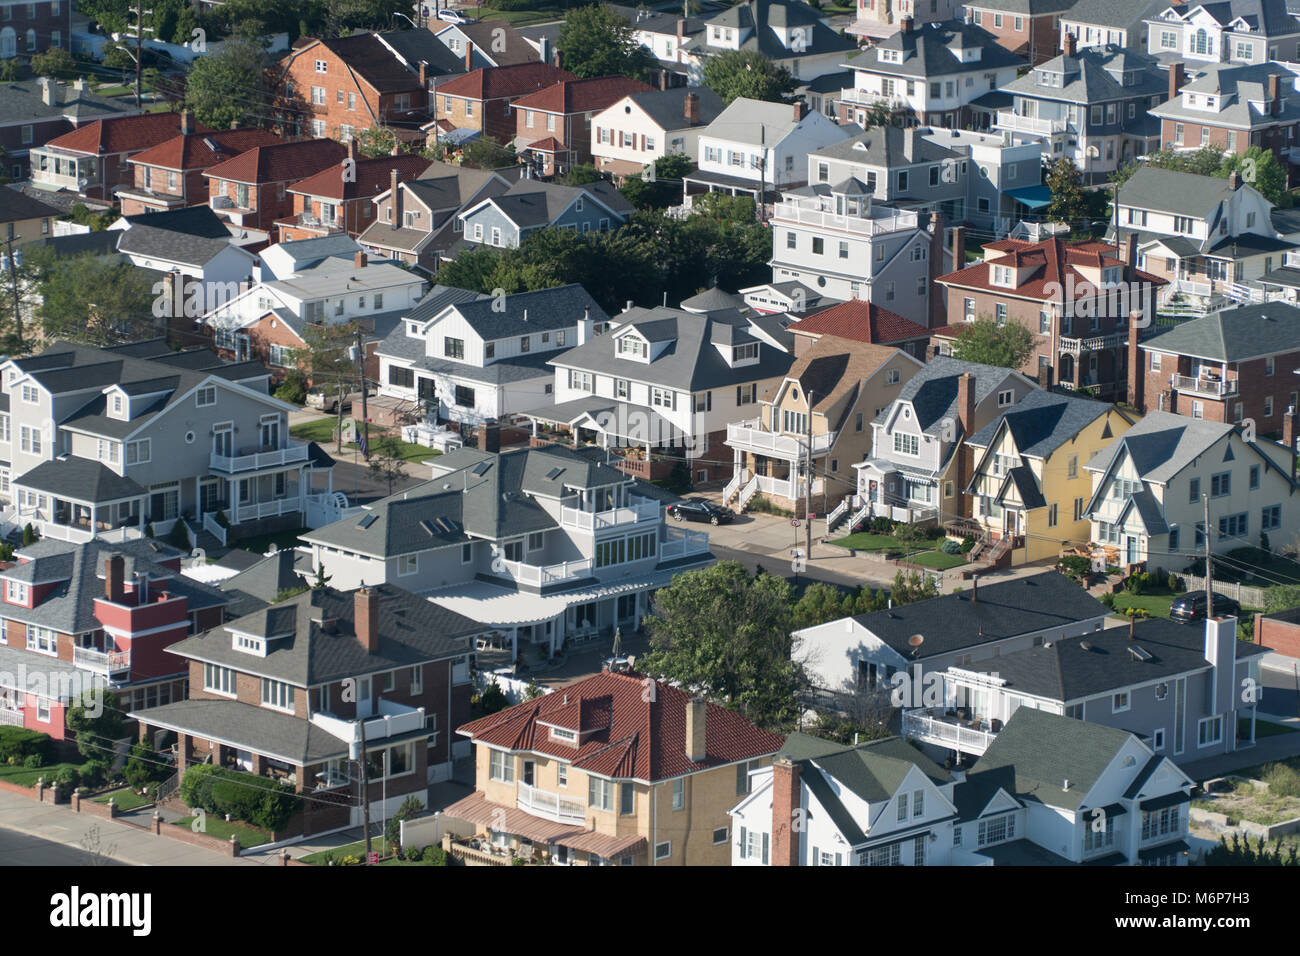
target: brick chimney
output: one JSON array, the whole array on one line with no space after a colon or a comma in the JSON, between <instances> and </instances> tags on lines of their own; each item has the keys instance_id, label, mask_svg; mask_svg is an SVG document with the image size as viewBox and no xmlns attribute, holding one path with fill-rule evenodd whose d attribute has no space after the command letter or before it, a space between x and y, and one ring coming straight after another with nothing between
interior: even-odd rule
<instances>
[{"instance_id":1,"label":"brick chimney","mask_svg":"<svg viewBox=\"0 0 1300 956\"><path fill-rule=\"evenodd\" d=\"M970 482L974 467L974 449L964 441L974 433L975 397L975 379L970 373L963 373L959 378L957 392L958 419L963 431L962 440L955 452L957 468L955 487L956 499L961 514L970 514L970 497L964 490Z\"/></svg>"},{"instance_id":2,"label":"brick chimney","mask_svg":"<svg viewBox=\"0 0 1300 956\"><path fill-rule=\"evenodd\" d=\"M802 99L797 101L793 105L793 117L796 122L800 122L806 117L808 110L807 104Z\"/></svg>"},{"instance_id":3,"label":"brick chimney","mask_svg":"<svg viewBox=\"0 0 1300 956\"><path fill-rule=\"evenodd\" d=\"M1229 189L1235 191L1240 187L1241 183L1237 170L1233 169L1228 176Z\"/></svg>"},{"instance_id":4,"label":"brick chimney","mask_svg":"<svg viewBox=\"0 0 1300 956\"><path fill-rule=\"evenodd\" d=\"M191 132L191 112L187 109L183 109L180 114L180 135L189 135Z\"/></svg>"},{"instance_id":5,"label":"brick chimney","mask_svg":"<svg viewBox=\"0 0 1300 956\"><path fill-rule=\"evenodd\" d=\"M908 16L903 18L900 22L900 28L902 33L909 34L913 32L914 21L912 17Z\"/></svg>"},{"instance_id":6,"label":"brick chimney","mask_svg":"<svg viewBox=\"0 0 1300 956\"><path fill-rule=\"evenodd\" d=\"M352 160L354 163L358 161L359 157L358 150L358 140L356 135L354 135L347 141L347 146L348 158Z\"/></svg>"},{"instance_id":7,"label":"brick chimney","mask_svg":"<svg viewBox=\"0 0 1300 956\"><path fill-rule=\"evenodd\" d=\"M973 422L975 411L975 385L974 376L969 373L964 373L959 377L957 393L957 407L958 419L964 431L964 437L968 437L974 433Z\"/></svg>"},{"instance_id":8,"label":"brick chimney","mask_svg":"<svg viewBox=\"0 0 1300 956\"><path fill-rule=\"evenodd\" d=\"M464 61L465 69L467 73L473 71L473 44L467 42L466 45Z\"/></svg>"},{"instance_id":9,"label":"brick chimney","mask_svg":"<svg viewBox=\"0 0 1300 956\"><path fill-rule=\"evenodd\" d=\"M669 87L668 71L663 69L658 71L657 80L657 87L660 91L667 90Z\"/></svg>"},{"instance_id":10,"label":"brick chimney","mask_svg":"<svg viewBox=\"0 0 1300 956\"><path fill-rule=\"evenodd\" d=\"M971 577L972 590L971 597L972 604L978 604L978 575L976 574Z\"/></svg>"},{"instance_id":11,"label":"brick chimney","mask_svg":"<svg viewBox=\"0 0 1300 956\"><path fill-rule=\"evenodd\" d=\"M357 268L365 268L367 265L367 254L363 251L359 250L354 255L354 266Z\"/></svg>"},{"instance_id":12,"label":"brick chimney","mask_svg":"<svg viewBox=\"0 0 1300 956\"><path fill-rule=\"evenodd\" d=\"M691 92L686 94L684 104L684 116L688 125L693 126L699 125L700 121L700 112L699 97L697 93Z\"/></svg>"},{"instance_id":13,"label":"brick chimney","mask_svg":"<svg viewBox=\"0 0 1300 956\"><path fill-rule=\"evenodd\" d=\"M772 826L772 848L771 866L797 866L800 862L802 830L794 827L797 812L801 807L800 790L800 767L785 757L777 757L773 763Z\"/></svg>"},{"instance_id":14,"label":"brick chimney","mask_svg":"<svg viewBox=\"0 0 1300 956\"><path fill-rule=\"evenodd\" d=\"M1145 369L1141 351L1138 344L1139 338L1139 323L1141 319L1141 312L1134 312L1129 317L1127 352L1127 366L1128 378L1126 399L1128 403L1140 411L1144 408Z\"/></svg>"},{"instance_id":15,"label":"brick chimney","mask_svg":"<svg viewBox=\"0 0 1300 956\"><path fill-rule=\"evenodd\" d=\"M1269 108L1270 115L1276 116L1280 113L1281 107L1281 99L1280 76L1277 74L1271 74L1268 78L1268 86Z\"/></svg>"},{"instance_id":16,"label":"brick chimney","mask_svg":"<svg viewBox=\"0 0 1300 956\"><path fill-rule=\"evenodd\" d=\"M401 200L401 192L399 188L398 170L394 169L390 171L390 205L392 222L390 227L395 231L401 228L402 215Z\"/></svg>"},{"instance_id":17,"label":"brick chimney","mask_svg":"<svg viewBox=\"0 0 1300 956\"><path fill-rule=\"evenodd\" d=\"M105 596L108 601L119 604L124 603L125 591L125 561L123 556L115 554L106 559L105 566Z\"/></svg>"},{"instance_id":18,"label":"brick chimney","mask_svg":"<svg viewBox=\"0 0 1300 956\"><path fill-rule=\"evenodd\" d=\"M563 69L563 54L561 50L555 49L553 55L553 64L557 70L559 69Z\"/></svg>"},{"instance_id":19,"label":"brick chimney","mask_svg":"<svg viewBox=\"0 0 1300 956\"><path fill-rule=\"evenodd\" d=\"M378 652L378 629L379 597L378 593L368 588L362 587L354 593L354 629L358 640L370 655Z\"/></svg>"},{"instance_id":20,"label":"brick chimney","mask_svg":"<svg viewBox=\"0 0 1300 956\"><path fill-rule=\"evenodd\" d=\"M918 137L918 128L910 126L904 129L904 158L911 160L914 158Z\"/></svg>"},{"instance_id":21,"label":"brick chimney","mask_svg":"<svg viewBox=\"0 0 1300 956\"><path fill-rule=\"evenodd\" d=\"M965 267L965 247L966 243L965 232L965 227L959 225L952 228L952 242L951 246L952 256L951 270L955 271Z\"/></svg>"},{"instance_id":22,"label":"brick chimney","mask_svg":"<svg viewBox=\"0 0 1300 956\"><path fill-rule=\"evenodd\" d=\"M689 700L686 705L685 716L685 750L687 758L697 762L705 759L707 755L706 728L707 702L702 698L697 697Z\"/></svg>"},{"instance_id":23,"label":"brick chimney","mask_svg":"<svg viewBox=\"0 0 1300 956\"><path fill-rule=\"evenodd\" d=\"M1290 451L1291 479L1295 483L1297 471L1296 464L1296 443L1297 437L1300 433L1300 407L1293 405L1288 407L1284 416L1282 433L1283 443Z\"/></svg>"},{"instance_id":24,"label":"brick chimney","mask_svg":"<svg viewBox=\"0 0 1300 956\"><path fill-rule=\"evenodd\" d=\"M944 220L942 214L936 210L931 213L930 222L930 246L927 267L928 275L927 288L929 312L928 327L933 328L947 324L943 298L934 279L943 273Z\"/></svg>"},{"instance_id":25,"label":"brick chimney","mask_svg":"<svg viewBox=\"0 0 1300 956\"><path fill-rule=\"evenodd\" d=\"M686 38L687 20L684 18L678 18L676 22L676 30L677 46L680 47Z\"/></svg>"},{"instance_id":26,"label":"brick chimney","mask_svg":"<svg viewBox=\"0 0 1300 956\"><path fill-rule=\"evenodd\" d=\"M1121 244L1121 258L1127 272L1136 268L1136 236L1131 230L1125 237Z\"/></svg>"},{"instance_id":27,"label":"brick chimney","mask_svg":"<svg viewBox=\"0 0 1300 956\"><path fill-rule=\"evenodd\" d=\"M421 60L419 64L418 73L418 79L421 89L428 89L428 65L427 61Z\"/></svg>"},{"instance_id":28,"label":"brick chimney","mask_svg":"<svg viewBox=\"0 0 1300 956\"><path fill-rule=\"evenodd\" d=\"M1168 98L1173 101L1177 96L1179 90L1184 83L1185 75L1183 62L1175 62L1170 65L1169 72L1169 77Z\"/></svg>"},{"instance_id":29,"label":"brick chimney","mask_svg":"<svg viewBox=\"0 0 1300 956\"><path fill-rule=\"evenodd\" d=\"M1076 55L1077 43L1076 38L1073 33L1063 29L1062 44L1063 54L1068 57L1073 57Z\"/></svg>"}]
</instances>

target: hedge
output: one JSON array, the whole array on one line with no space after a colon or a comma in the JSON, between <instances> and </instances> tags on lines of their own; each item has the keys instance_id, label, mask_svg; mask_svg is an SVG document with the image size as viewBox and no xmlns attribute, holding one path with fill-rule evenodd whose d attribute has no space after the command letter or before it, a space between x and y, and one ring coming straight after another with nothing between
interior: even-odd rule
<instances>
[{"instance_id":1,"label":"hedge","mask_svg":"<svg viewBox=\"0 0 1300 956\"><path fill-rule=\"evenodd\" d=\"M302 806L302 800L289 789L274 781L259 775L199 764L187 769L179 789L179 795L188 806L242 820L269 831L281 830Z\"/></svg>"},{"instance_id":2,"label":"hedge","mask_svg":"<svg viewBox=\"0 0 1300 956\"><path fill-rule=\"evenodd\" d=\"M47 734L23 728L5 726L0 728L0 762L7 764L24 764L27 758L34 755L41 758L42 765L50 762L53 755L53 741Z\"/></svg>"}]
</instances>

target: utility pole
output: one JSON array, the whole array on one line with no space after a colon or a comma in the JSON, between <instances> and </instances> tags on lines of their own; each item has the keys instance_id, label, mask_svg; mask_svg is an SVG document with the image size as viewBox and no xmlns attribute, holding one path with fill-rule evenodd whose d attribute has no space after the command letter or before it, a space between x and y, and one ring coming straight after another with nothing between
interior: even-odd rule
<instances>
[{"instance_id":1,"label":"utility pole","mask_svg":"<svg viewBox=\"0 0 1300 956\"><path fill-rule=\"evenodd\" d=\"M368 413L366 391L366 382L364 366L365 355L364 350L362 329L359 324L356 333L356 362L359 374L363 421L362 426L361 453L368 463L371 455L368 444Z\"/></svg>"},{"instance_id":2,"label":"utility pole","mask_svg":"<svg viewBox=\"0 0 1300 956\"><path fill-rule=\"evenodd\" d=\"M812 421L814 392L806 389L805 396L808 406L808 412L806 428L805 499L806 548L805 555L805 560L809 560L811 556L812 523L811 512L813 470L812 465Z\"/></svg>"},{"instance_id":3,"label":"utility pole","mask_svg":"<svg viewBox=\"0 0 1300 956\"><path fill-rule=\"evenodd\" d=\"M1213 618L1212 560L1210 530L1209 495L1203 495L1205 533L1204 534L1205 556L1205 586L1207 598L1207 606L1206 617L1207 621Z\"/></svg>"},{"instance_id":4,"label":"utility pole","mask_svg":"<svg viewBox=\"0 0 1300 956\"><path fill-rule=\"evenodd\" d=\"M764 222L764 200L766 188L765 170L766 164L765 125L760 124L760 155L759 159L760 177L760 189L757 198L757 214L759 223Z\"/></svg>"},{"instance_id":5,"label":"utility pole","mask_svg":"<svg viewBox=\"0 0 1300 956\"><path fill-rule=\"evenodd\" d=\"M16 333L17 351L21 352L23 343L23 326L21 312L20 293L17 273L17 269L20 264L21 253L14 250L13 245L13 235L7 237L7 260L11 279L14 313L14 320Z\"/></svg>"},{"instance_id":6,"label":"utility pole","mask_svg":"<svg viewBox=\"0 0 1300 956\"><path fill-rule=\"evenodd\" d=\"M137 0L135 8L136 16L136 41L135 64L136 69L135 92L135 100L137 112L142 109L142 52L143 8L143 0Z\"/></svg>"},{"instance_id":7,"label":"utility pole","mask_svg":"<svg viewBox=\"0 0 1300 956\"><path fill-rule=\"evenodd\" d=\"M358 722L360 733L360 761L361 771L363 820L366 858L368 864L371 850L370 809L368 795L368 765L365 730L365 718L360 715L360 700L357 704L358 714Z\"/></svg>"}]
</instances>

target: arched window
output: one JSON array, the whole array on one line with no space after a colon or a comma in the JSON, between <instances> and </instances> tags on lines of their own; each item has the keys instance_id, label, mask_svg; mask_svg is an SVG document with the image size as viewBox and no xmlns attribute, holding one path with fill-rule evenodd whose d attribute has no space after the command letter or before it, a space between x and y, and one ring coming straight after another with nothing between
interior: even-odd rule
<instances>
[{"instance_id":1,"label":"arched window","mask_svg":"<svg viewBox=\"0 0 1300 956\"><path fill-rule=\"evenodd\" d=\"M29 29L26 34L26 48L27 52L35 52L37 47L36 31L33 29Z\"/></svg>"},{"instance_id":2,"label":"arched window","mask_svg":"<svg viewBox=\"0 0 1300 956\"><path fill-rule=\"evenodd\" d=\"M1202 28L1196 31L1193 40L1193 52L1199 54L1207 54L1208 42L1208 35L1206 29Z\"/></svg>"},{"instance_id":3,"label":"arched window","mask_svg":"<svg viewBox=\"0 0 1300 956\"><path fill-rule=\"evenodd\" d=\"M16 34L13 28L9 27L4 27L0 32L0 58L6 59L15 57L17 53L16 44Z\"/></svg>"}]
</instances>

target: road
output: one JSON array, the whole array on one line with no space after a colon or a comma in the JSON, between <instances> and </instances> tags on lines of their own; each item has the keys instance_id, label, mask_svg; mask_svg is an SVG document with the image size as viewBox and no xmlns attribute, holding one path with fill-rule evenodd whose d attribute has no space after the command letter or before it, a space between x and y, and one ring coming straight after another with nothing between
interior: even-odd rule
<instances>
[{"instance_id":1,"label":"road","mask_svg":"<svg viewBox=\"0 0 1300 956\"><path fill-rule=\"evenodd\" d=\"M1300 717L1300 678L1291 668L1298 665L1287 665L1278 658L1276 664L1268 662L1261 669L1261 681L1265 689L1260 702L1260 712L1279 717Z\"/></svg>"},{"instance_id":2,"label":"road","mask_svg":"<svg viewBox=\"0 0 1300 956\"><path fill-rule=\"evenodd\" d=\"M0 866L54 866L125 865L118 861L95 857L86 851L0 826Z\"/></svg>"},{"instance_id":3,"label":"road","mask_svg":"<svg viewBox=\"0 0 1300 956\"><path fill-rule=\"evenodd\" d=\"M333 478L333 489L345 493L351 505L367 504L413 486L427 479L428 468L417 465L408 467L417 474L396 478L390 486L389 482L377 478L358 454L359 464L343 460L336 460Z\"/></svg>"}]
</instances>

